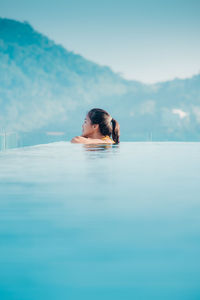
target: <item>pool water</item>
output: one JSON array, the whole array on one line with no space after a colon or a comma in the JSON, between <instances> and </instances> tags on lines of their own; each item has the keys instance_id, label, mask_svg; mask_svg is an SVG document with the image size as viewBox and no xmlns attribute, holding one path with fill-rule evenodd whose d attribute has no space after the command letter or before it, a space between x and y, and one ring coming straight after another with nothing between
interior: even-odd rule
<instances>
[{"instance_id":1,"label":"pool water","mask_svg":"<svg viewBox=\"0 0 200 300\"><path fill-rule=\"evenodd\" d=\"M70 300L82 299L93 300L166 299L195 300L200 299L200 148L200 143L166 142L122 142L118 145L95 146L90 145L72 144L67 141L8 150L0 153L0 299L23 300L65 299Z\"/></svg>"}]
</instances>

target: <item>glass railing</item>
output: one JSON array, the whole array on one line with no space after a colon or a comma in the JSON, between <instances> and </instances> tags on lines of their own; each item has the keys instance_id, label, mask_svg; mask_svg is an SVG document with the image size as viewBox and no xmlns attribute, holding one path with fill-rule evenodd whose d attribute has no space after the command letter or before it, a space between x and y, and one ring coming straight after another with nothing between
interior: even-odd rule
<instances>
[{"instance_id":1,"label":"glass railing","mask_svg":"<svg viewBox=\"0 0 200 300\"><path fill-rule=\"evenodd\" d=\"M17 147L31 146L39 144L43 144L61 141L66 141L67 139L65 132L54 131L42 132L19 132L5 131L4 129L0 129L0 151L5 151L6 149L19 148Z\"/></svg>"},{"instance_id":2,"label":"glass railing","mask_svg":"<svg viewBox=\"0 0 200 300\"><path fill-rule=\"evenodd\" d=\"M1 129L0 132L0 150L2 151L7 149L19 147L19 137L17 133L15 132L8 131L8 132L5 131Z\"/></svg>"},{"instance_id":3,"label":"glass railing","mask_svg":"<svg viewBox=\"0 0 200 300\"><path fill-rule=\"evenodd\" d=\"M28 146L32 146L40 144L45 144L54 142L65 141L69 141L76 135L80 134L76 132L70 134L65 132L59 131L45 131L23 132L19 132L7 131L4 129L0 128L0 151L4 151L7 149L22 147ZM134 132L131 134L127 133L123 133L120 137L121 142L127 141L128 142L147 142L168 141L199 141L199 139L176 138L172 138L165 136L167 135L156 134L151 131L147 131L146 133Z\"/></svg>"}]
</instances>

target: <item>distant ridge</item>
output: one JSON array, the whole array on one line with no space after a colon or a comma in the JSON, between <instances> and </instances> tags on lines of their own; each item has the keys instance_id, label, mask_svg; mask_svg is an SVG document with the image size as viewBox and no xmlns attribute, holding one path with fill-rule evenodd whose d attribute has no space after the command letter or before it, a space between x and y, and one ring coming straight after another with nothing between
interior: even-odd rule
<instances>
[{"instance_id":1,"label":"distant ridge","mask_svg":"<svg viewBox=\"0 0 200 300\"><path fill-rule=\"evenodd\" d=\"M92 107L100 107L105 109L118 120L121 126L121 140L159 140L200 141L200 74L187 79L180 79L148 85L135 81L126 80L106 66L101 66L67 50L33 29L29 22L21 22L0 17L0 128L22 132L37 132L37 135L47 132L66 132L66 136L70 139L73 135L81 134L81 125L86 112Z\"/></svg>"}]
</instances>

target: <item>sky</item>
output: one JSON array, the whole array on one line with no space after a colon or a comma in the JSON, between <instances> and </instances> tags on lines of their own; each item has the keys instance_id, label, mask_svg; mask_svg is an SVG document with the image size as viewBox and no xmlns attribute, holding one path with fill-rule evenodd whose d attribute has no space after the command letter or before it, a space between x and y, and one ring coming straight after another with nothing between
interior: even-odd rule
<instances>
[{"instance_id":1,"label":"sky","mask_svg":"<svg viewBox=\"0 0 200 300\"><path fill-rule=\"evenodd\" d=\"M47 36L58 44L61 44L68 50L81 55L86 58L101 65L109 66L113 71L121 74L125 79L136 80L146 83L152 83L169 80L176 78L187 78L200 73L200 0L96 0L0 0L0 17L9 18L21 21L27 21L38 31Z\"/></svg>"}]
</instances>

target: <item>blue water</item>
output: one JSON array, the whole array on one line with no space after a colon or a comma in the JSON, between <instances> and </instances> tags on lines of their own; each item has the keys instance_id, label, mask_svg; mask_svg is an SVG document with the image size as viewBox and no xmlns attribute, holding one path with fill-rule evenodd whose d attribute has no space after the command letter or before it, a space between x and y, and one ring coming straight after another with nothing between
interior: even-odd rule
<instances>
[{"instance_id":1,"label":"blue water","mask_svg":"<svg viewBox=\"0 0 200 300\"><path fill-rule=\"evenodd\" d=\"M94 147L66 142L48 144L9 150L0 153L0 299L24 300L65 299L69 300L82 299L93 300L166 299L195 300L200 299L200 148L200 143L164 142L123 142L118 145L102 146Z\"/></svg>"}]
</instances>

